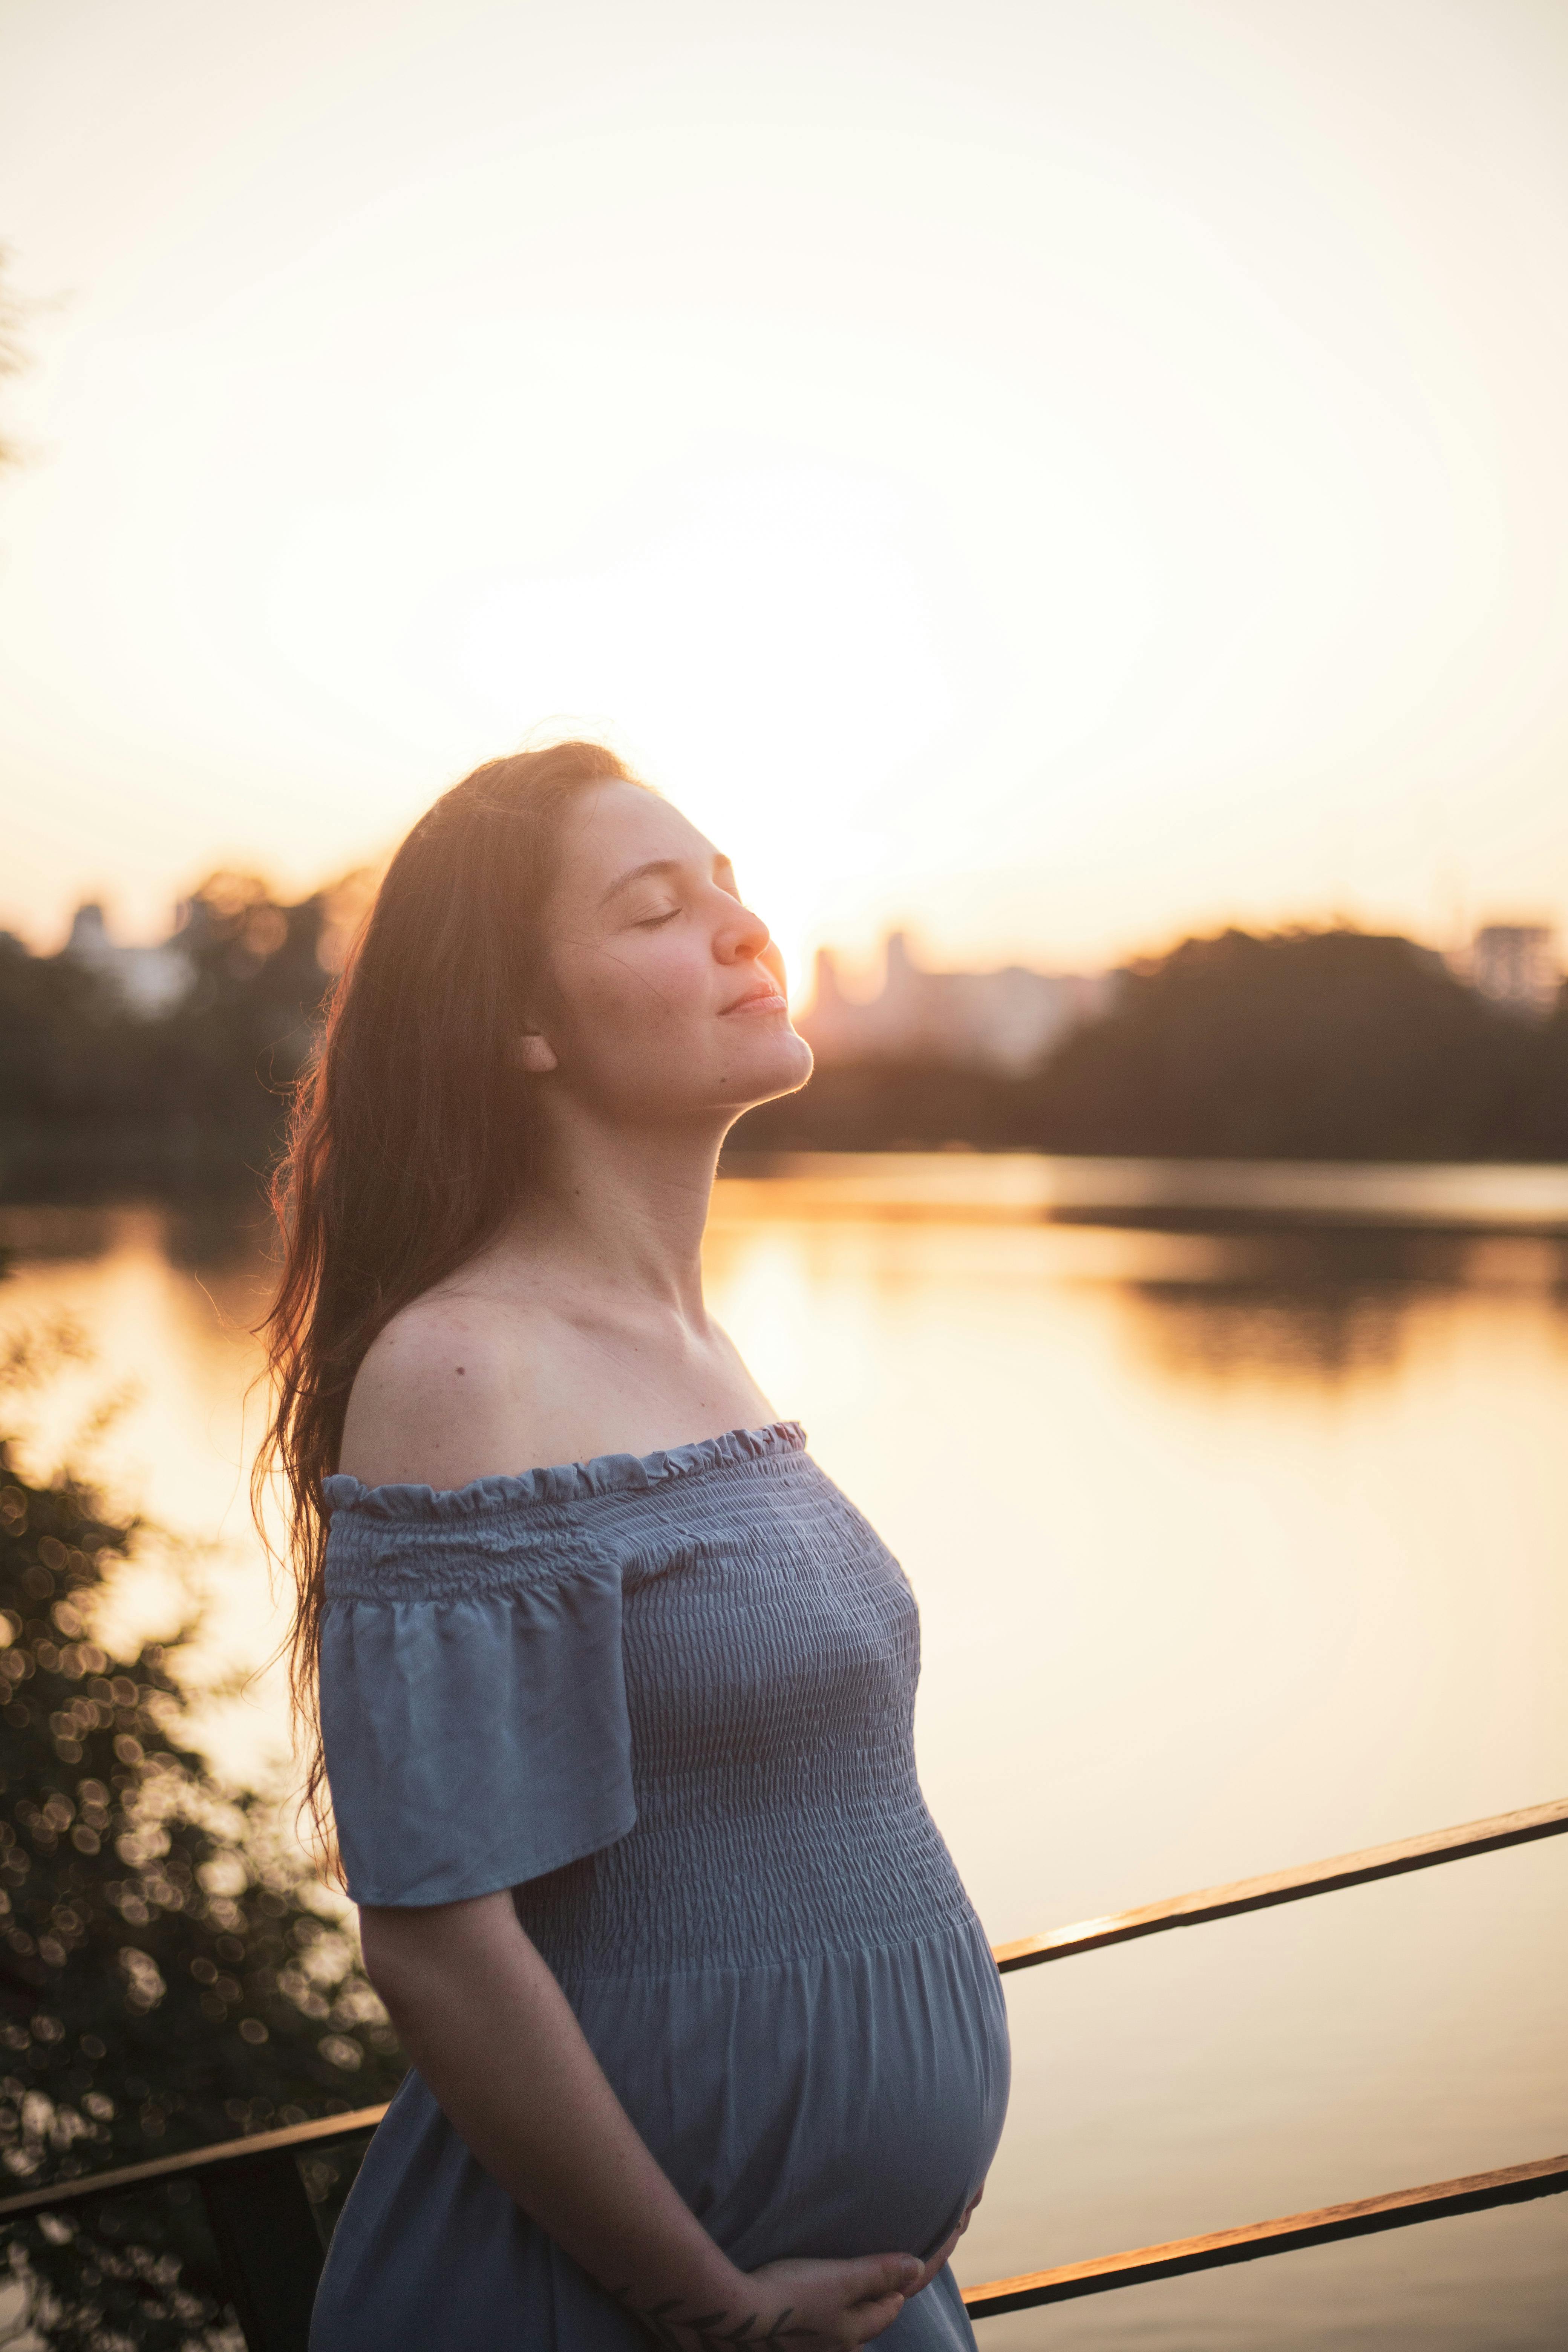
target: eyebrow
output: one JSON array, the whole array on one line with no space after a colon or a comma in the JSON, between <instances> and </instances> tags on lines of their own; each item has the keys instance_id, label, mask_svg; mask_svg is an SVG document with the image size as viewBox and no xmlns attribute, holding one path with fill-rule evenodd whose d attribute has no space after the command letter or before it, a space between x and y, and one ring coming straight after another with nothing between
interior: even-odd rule
<instances>
[{"instance_id":1,"label":"eyebrow","mask_svg":"<svg viewBox=\"0 0 1568 2352\"><path fill-rule=\"evenodd\" d=\"M647 861L622 874L606 889L600 902L601 906L605 905L621 891L641 879L653 875L666 874L678 870L681 861L672 858L664 858Z\"/></svg>"},{"instance_id":2,"label":"eyebrow","mask_svg":"<svg viewBox=\"0 0 1568 2352\"><path fill-rule=\"evenodd\" d=\"M622 874L608 887L601 898L600 907L605 906L620 892L640 880L654 875L663 875L678 872L687 861L668 857L647 861ZM715 856L715 866L731 870L731 860L721 852Z\"/></svg>"}]
</instances>

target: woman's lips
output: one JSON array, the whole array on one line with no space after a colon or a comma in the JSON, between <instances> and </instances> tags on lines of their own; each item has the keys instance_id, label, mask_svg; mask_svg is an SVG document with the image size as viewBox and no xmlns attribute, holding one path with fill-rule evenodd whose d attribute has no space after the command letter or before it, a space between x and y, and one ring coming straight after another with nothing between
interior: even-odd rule
<instances>
[{"instance_id":1,"label":"woman's lips","mask_svg":"<svg viewBox=\"0 0 1568 2352\"><path fill-rule=\"evenodd\" d=\"M723 1009L723 1015L738 1013L773 1010L783 1011L786 1009L785 999L775 987L761 984Z\"/></svg>"}]
</instances>

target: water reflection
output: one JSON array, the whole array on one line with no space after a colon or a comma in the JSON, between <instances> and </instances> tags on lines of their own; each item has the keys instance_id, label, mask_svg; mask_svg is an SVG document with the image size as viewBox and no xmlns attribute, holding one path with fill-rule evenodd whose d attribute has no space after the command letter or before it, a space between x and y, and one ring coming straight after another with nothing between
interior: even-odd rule
<instances>
[{"instance_id":1,"label":"water reflection","mask_svg":"<svg viewBox=\"0 0 1568 2352\"><path fill-rule=\"evenodd\" d=\"M1373 1231L1233 1236L1202 1279L1132 1279L1137 1339L1172 1375L1223 1381L1296 1379L1329 1384L1394 1373L1408 1351L1432 1346L1447 1293L1496 1292L1552 1307L1568 1297L1568 1244L1547 1237L1507 1234L1481 1238Z\"/></svg>"},{"instance_id":2,"label":"water reflection","mask_svg":"<svg viewBox=\"0 0 1568 2352\"><path fill-rule=\"evenodd\" d=\"M1140 1285L1138 1330L1142 1346L1174 1373L1219 1380L1301 1377L1317 1381L1335 1381L1395 1369L1411 1331L1407 1301L1383 1291L1342 1290L1307 1299L1268 1284L1253 1282L1216 1297L1212 1288L1174 1285Z\"/></svg>"}]
</instances>

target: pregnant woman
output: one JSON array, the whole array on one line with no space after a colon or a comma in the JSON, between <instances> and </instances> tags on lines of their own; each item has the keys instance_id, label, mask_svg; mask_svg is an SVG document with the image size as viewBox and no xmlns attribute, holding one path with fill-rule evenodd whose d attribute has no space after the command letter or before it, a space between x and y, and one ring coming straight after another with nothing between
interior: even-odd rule
<instances>
[{"instance_id":1,"label":"pregnant woman","mask_svg":"<svg viewBox=\"0 0 1568 2352\"><path fill-rule=\"evenodd\" d=\"M347 1889L359 1906L365 1964L413 2060L338 2222L316 2305L311 2352L614 2352L730 2346L963 2347L974 2342L946 2260L978 2196L1003 2124L1009 2064L996 1969L914 1775L917 1611L898 1565L760 1391L702 1303L699 1252L721 1140L743 1108L803 1085L811 1055L789 1023L779 957L721 854L602 748L575 742L492 762L437 801L395 855L337 998L279 1188L285 1264L268 1328L279 1397L269 1456L285 1473L297 1581L296 1695L321 1735L310 1792L330 1799Z\"/></svg>"}]
</instances>

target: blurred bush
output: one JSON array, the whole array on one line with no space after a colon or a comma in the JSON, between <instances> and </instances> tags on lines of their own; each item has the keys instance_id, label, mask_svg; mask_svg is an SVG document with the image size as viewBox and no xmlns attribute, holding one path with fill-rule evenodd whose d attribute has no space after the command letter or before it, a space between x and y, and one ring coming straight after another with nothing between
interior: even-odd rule
<instances>
[{"instance_id":1,"label":"blurred bush","mask_svg":"<svg viewBox=\"0 0 1568 2352\"><path fill-rule=\"evenodd\" d=\"M105 1581L130 1555L139 1531L71 1474L37 1484L0 1441L0 2166L18 2190L388 2099L405 2064L338 1906L280 1827L274 1801L219 1786L184 1738L177 1649L153 1643L116 1658L93 1633ZM179 2352L220 2321L226 2304L198 2194L188 2187L4 2224L8 2260L32 2338L65 2352ZM333 2189L328 2162L310 2184L317 2195Z\"/></svg>"}]
</instances>

